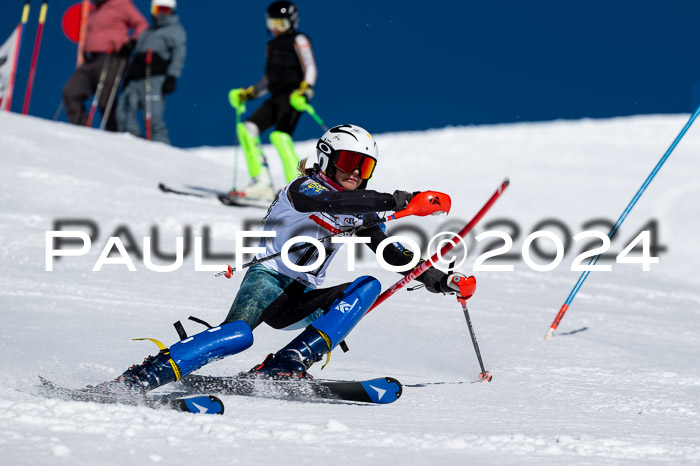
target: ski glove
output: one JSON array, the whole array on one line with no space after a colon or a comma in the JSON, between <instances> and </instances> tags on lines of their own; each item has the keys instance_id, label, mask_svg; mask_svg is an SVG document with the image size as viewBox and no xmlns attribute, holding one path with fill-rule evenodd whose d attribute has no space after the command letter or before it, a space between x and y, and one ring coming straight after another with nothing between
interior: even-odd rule
<instances>
[{"instance_id":1,"label":"ski glove","mask_svg":"<svg viewBox=\"0 0 700 466\"><path fill-rule=\"evenodd\" d=\"M249 86L248 88L242 89L241 90L240 95L240 99L242 103L256 98L256 92L254 86Z\"/></svg>"},{"instance_id":2,"label":"ski glove","mask_svg":"<svg viewBox=\"0 0 700 466\"><path fill-rule=\"evenodd\" d=\"M459 286L462 285L467 286L464 292L470 295L462 297L469 298L473 292L473 288L469 291L465 291L471 289L467 285L467 278L464 274L456 272L445 275L440 284L441 291L444 293L454 294L455 292L458 296L462 296L463 292L462 288Z\"/></svg>"},{"instance_id":3,"label":"ski glove","mask_svg":"<svg viewBox=\"0 0 700 466\"><path fill-rule=\"evenodd\" d=\"M419 192L412 193L404 191L397 190L392 194L392 198L394 202L394 211L398 211L407 208L408 204L415 194Z\"/></svg>"},{"instance_id":4,"label":"ski glove","mask_svg":"<svg viewBox=\"0 0 700 466\"><path fill-rule=\"evenodd\" d=\"M162 95L166 95L170 94L176 90L176 78L172 76L168 75L165 80L162 87Z\"/></svg>"},{"instance_id":5,"label":"ski glove","mask_svg":"<svg viewBox=\"0 0 700 466\"><path fill-rule=\"evenodd\" d=\"M312 85L308 84L306 81L302 81L298 89L293 92L294 93L305 97L307 101L309 101L313 98L314 94L314 90Z\"/></svg>"},{"instance_id":6,"label":"ski glove","mask_svg":"<svg viewBox=\"0 0 700 466\"><path fill-rule=\"evenodd\" d=\"M307 105L308 101L310 101L314 94L313 87L308 84L303 80L299 88L290 94L290 104L295 110L299 112L303 112L307 110Z\"/></svg>"}]
</instances>

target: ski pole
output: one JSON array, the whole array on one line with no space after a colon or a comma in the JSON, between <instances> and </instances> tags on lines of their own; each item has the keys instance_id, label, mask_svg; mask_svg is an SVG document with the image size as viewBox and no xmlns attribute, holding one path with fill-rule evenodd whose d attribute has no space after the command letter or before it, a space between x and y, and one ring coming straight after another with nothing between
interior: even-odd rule
<instances>
[{"instance_id":1,"label":"ski pole","mask_svg":"<svg viewBox=\"0 0 700 466\"><path fill-rule=\"evenodd\" d=\"M145 119L145 125L146 139L151 141L152 135L152 113L151 76L152 54L152 49L148 48L145 61L146 63L145 90L146 96L145 108L146 112Z\"/></svg>"},{"instance_id":2,"label":"ski pole","mask_svg":"<svg viewBox=\"0 0 700 466\"><path fill-rule=\"evenodd\" d=\"M461 305L465 316L472 341L477 357L481 370L479 378L482 381L490 382L492 379L492 374L485 370L481 355L471 321L468 310L466 300L459 297L457 298ZM467 278L473 278L472 276Z\"/></svg>"},{"instance_id":3,"label":"ski pole","mask_svg":"<svg viewBox=\"0 0 700 466\"><path fill-rule=\"evenodd\" d=\"M244 105L242 112L237 106L235 110L236 114L236 128L234 142L234 168L232 190L230 191L237 191L237 179L238 165L240 149L240 142L238 136L238 127L241 121L241 114L246 110Z\"/></svg>"},{"instance_id":4,"label":"ski pole","mask_svg":"<svg viewBox=\"0 0 700 466\"><path fill-rule=\"evenodd\" d=\"M246 107L240 96L242 89L232 89L229 93L229 104L235 109L236 115L236 122L234 144L234 165L233 182L231 192L237 191L237 177L240 141L238 137L238 128L241 121L241 116L246 112Z\"/></svg>"},{"instance_id":5,"label":"ski pole","mask_svg":"<svg viewBox=\"0 0 700 466\"><path fill-rule=\"evenodd\" d=\"M328 131L329 128L325 125L324 121L319 117L315 110L307 101L306 97L299 93L295 92L290 95L290 105L295 109L300 112L305 111L309 114L324 131Z\"/></svg>"},{"instance_id":6,"label":"ski pole","mask_svg":"<svg viewBox=\"0 0 700 466\"><path fill-rule=\"evenodd\" d=\"M78 41L76 68L82 65L84 61L84 50L86 34L86 28L88 16L91 9L90 0L82 0L81 9L81 17Z\"/></svg>"},{"instance_id":7,"label":"ski pole","mask_svg":"<svg viewBox=\"0 0 700 466\"><path fill-rule=\"evenodd\" d=\"M22 13L21 20L17 27L17 36L12 65L12 69L10 71L10 75L7 90L4 98L5 110L9 112L11 110L11 106L14 89L17 66L18 66L20 52L23 35L23 30L27 23L30 9L30 0L26 0Z\"/></svg>"},{"instance_id":8,"label":"ski pole","mask_svg":"<svg viewBox=\"0 0 700 466\"><path fill-rule=\"evenodd\" d=\"M428 260L423 262L389 288L382 292L366 314L370 313L373 310L380 304L420 275L437 262L448 252L456 246L456 242L450 241L437 252ZM506 177L501 183L499 187L479 211L457 234L457 239L462 242L465 242L465 237L481 219L498 199L509 185L509 181Z\"/></svg>"},{"instance_id":9,"label":"ski pole","mask_svg":"<svg viewBox=\"0 0 700 466\"><path fill-rule=\"evenodd\" d=\"M449 196L443 193L432 191L427 191L419 193L411 200L406 208L384 218L379 218L368 223L348 230L340 231L335 231L330 235L318 239L318 241L323 242L335 237L346 236L351 236L358 232L384 223L411 215L418 216L437 215L441 213L449 213L451 206L451 201ZM230 279L233 273L249 267L281 256L282 252L277 253L253 260L241 266L241 269L234 269L229 265L226 271L218 272L214 277L225 276ZM309 242L289 248L288 253L295 252L303 249L309 247ZM433 202L436 198L440 202Z\"/></svg>"},{"instance_id":10,"label":"ski pole","mask_svg":"<svg viewBox=\"0 0 700 466\"><path fill-rule=\"evenodd\" d=\"M472 297L476 289L476 280L474 276L465 277L458 275L453 275L452 283L458 287L459 291L456 298L458 302L461 306L466 319L471 338L475 351L481 370L479 377L480 380L489 382L493 379L491 373L485 370L480 352L467 307L467 300ZM453 272L456 260L457 258L453 259L448 268L448 274Z\"/></svg>"},{"instance_id":11,"label":"ski pole","mask_svg":"<svg viewBox=\"0 0 700 466\"><path fill-rule=\"evenodd\" d=\"M28 114L35 76L39 53L48 6L47 4L47 0L44 0L41 7L40 12L37 30L32 58L25 96L22 114Z\"/></svg>"},{"instance_id":12,"label":"ski pole","mask_svg":"<svg viewBox=\"0 0 700 466\"><path fill-rule=\"evenodd\" d=\"M126 57L121 57L118 69L117 74L113 83L103 117L100 126L100 130L104 130L106 126L108 120L115 100L123 73L126 65L127 59Z\"/></svg>"},{"instance_id":13,"label":"ski pole","mask_svg":"<svg viewBox=\"0 0 700 466\"><path fill-rule=\"evenodd\" d=\"M700 113L700 105L690 118L666 152L662 157L646 179L613 227L608 234L608 238L612 239L624 220L663 165ZM569 295L556 316L545 336L545 340L552 340L555 331L560 323L577 293L590 273L590 270L586 270L579 278ZM602 253L590 259L588 265L595 265L599 259Z\"/></svg>"},{"instance_id":14,"label":"ski pole","mask_svg":"<svg viewBox=\"0 0 700 466\"><path fill-rule=\"evenodd\" d=\"M307 103L306 106L306 112L310 114L312 117L319 125L324 131L328 131L329 128L325 125L324 121L320 118L313 107Z\"/></svg>"},{"instance_id":15,"label":"ski pole","mask_svg":"<svg viewBox=\"0 0 700 466\"><path fill-rule=\"evenodd\" d=\"M110 46L109 54L105 60L100 75L97 88L90 107L90 111L86 123L87 128L92 126L92 125L98 104L101 97L108 72L110 64L112 58L113 46Z\"/></svg>"}]
</instances>

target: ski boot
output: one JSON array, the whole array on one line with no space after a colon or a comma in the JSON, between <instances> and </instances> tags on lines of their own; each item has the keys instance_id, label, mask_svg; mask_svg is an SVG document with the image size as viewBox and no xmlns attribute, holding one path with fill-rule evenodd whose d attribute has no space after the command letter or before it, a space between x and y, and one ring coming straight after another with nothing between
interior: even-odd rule
<instances>
[{"instance_id":1,"label":"ski boot","mask_svg":"<svg viewBox=\"0 0 700 466\"><path fill-rule=\"evenodd\" d=\"M243 351L252 345L253 341L252 331L249 325L243 321L235 321L212 328L178 342L167 348L157 340L149 339L158 345L161 350L157 355L147 357L142 364L132 366L113 381L106 382L90 389L99 391L120 393L127 392L136 393L149 391L165 384L179 380L212 361Z\"/></svg>"},{"instance_id":2,"label":"ski boot","mask_svg":"<svg viewBox=\"0 0 700 466\"><path fill-rule=\"evenodd\" d=\"M313 363L321 360L323 355L329 352L329 345L321 332L309 326L296 338L281 350L274 354L269 354L263 362L248 371L251 376L274 379L314 379L307 371Z\"/></svg>"},{"instance_id":3,"label":"ski boot","mask_svg":"<svg viewBox=\"0 0 700 466\"><path fill-rule=\"evenodd\" d=\"M276 353L268 355L264 362L250 370L249 375L269 378L312 378L307 371L312 364L322 360L325 354L330 361L330 353L348 334L366 313L377 298L381 289L380 283L372 277L366 276L357 279L346 289L343 295L331 305L329 311L324 314L287 345Z\"/></svg>"},{"instance_id":4,"label":"ski boot","mask_svg":"<svg viewBox=\"0 0 700 466\"><path fill-rule=\"evenodd\" d=\"M243 191L244 198L272 202L276 194L272 185L266 169L263 169L257 177L252 178L250 183Z\"/></svg>"}]
</instances>

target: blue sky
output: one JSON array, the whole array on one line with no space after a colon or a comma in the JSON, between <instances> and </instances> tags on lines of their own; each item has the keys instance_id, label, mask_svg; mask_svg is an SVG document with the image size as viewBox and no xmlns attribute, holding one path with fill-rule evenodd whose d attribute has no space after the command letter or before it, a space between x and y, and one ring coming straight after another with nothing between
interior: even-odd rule
<instances>
[{"instance_id":1,"label":"blue sky","mask_svg":"<svg viewBox=\"0 0 700 466\"><path fill-rule=\"evenodd\" d=\"M686 113L692 110L693 85L700 81L700 1L591 1L584 3L554 1L448 2L412 2L356 0L349 2L300 0L301 29L312 38L319 71L314 107L328 125L352 122L376 133L462 125L659 113ZM189 36L187 63L176 93L169 98L165 116L174 146L232 145L235 116L227 101L227 90L255 83L263 73L266 36L264 17L267 1L180 0L178 9ZM76 47L63 36L60 24L62 14L74 1L51 1L49 6L30 114L51 119L60 102L61 88L74 69ZM41 1L32 0L32 11L24 39L13 110L20 112ZM0 41L9 35L20 16L24 0L4 0L0 8ZM294 139L316 138L322 133L310 116L303 117ZM138 8L147 15L150 0L134 0ZM249 104L249 114L257 107Z\"/></svg>"}]
</instances>

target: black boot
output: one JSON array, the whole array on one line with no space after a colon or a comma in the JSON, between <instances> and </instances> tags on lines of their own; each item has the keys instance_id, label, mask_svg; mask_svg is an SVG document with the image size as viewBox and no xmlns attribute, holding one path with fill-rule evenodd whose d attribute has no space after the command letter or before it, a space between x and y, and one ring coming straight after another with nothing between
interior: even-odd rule
<instances>
[{"instance_id":1,"label":"black boot","mask_svg":"<svg viewBox=\"0 0 700 466\"><path fill-rule=\"evenodd\" d=\"M132 366L113 381L105 382L90 389L93 390L102 391L104 392L129 395L145 395L146 392L165 384L176 380L175 370L172 365L169 354L161 352L154 356L147 357L141 364Z\"/></svg>"},{"instance_id":2,"label":"black boot","mask_svg":"<svg viewBox=\"0 0 700 466\"><path fill-rule=\"evenodd\" d=\"M253 375L277 379L283 378L302 379L313 379L307 370L313 363L321 360L324 354L328 353L329 347L327 341L321 333L312 327L307 327L299 336L275 354L269 354L261 364L251 369L250 373Z\"/></svg>"}]
</instances>

